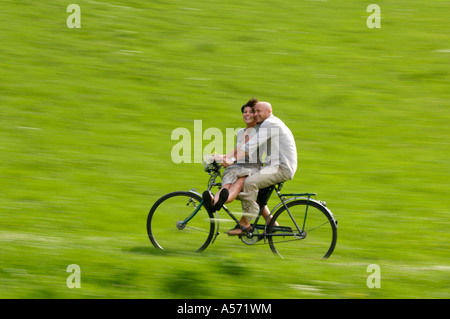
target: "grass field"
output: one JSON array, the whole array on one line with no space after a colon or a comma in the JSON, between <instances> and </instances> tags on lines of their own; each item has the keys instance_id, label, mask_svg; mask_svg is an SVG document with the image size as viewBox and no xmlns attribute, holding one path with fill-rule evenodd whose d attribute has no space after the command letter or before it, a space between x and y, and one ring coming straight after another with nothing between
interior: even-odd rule
<instances>
[{"instance_id":1,"label":"grass field","mask_svg":"<svg viewBox=\"0 0 450 319\"><path fill-rule=\"evenodd\" d=\"M450 50L449 1L311 1L252 1L172 0L162 1L76 0L81 9L81 28L68 29L66 8L72 1L3 1L0 10L0 110L0 219L0 298L450 298L449 224ZM294 179L286 183L284 191L317 192L319 200L325 200L339 222L337 247L329 260L303 257L299 246L298 255L283 260L272 254L268 246L248 246L223 234L202 254L163 254L152 247L146 233L146 218L151 205L165 193L193 188L204 191L208 177L199 163L173 164L171 131L182 126L193 132L195 120L202 120L203 130L214 127L224 130L243 126L239 107L252 96L271 102L275 112L294 132L298 150L299 168ZM366 7L374 2L381 6L381 28L368 29ZM81 288L69 289L66 284L69 264L78 264L81 270ZM381 288L367 288L368 265L379 265ZM221 222L222 232L234 225ZM238 201L232 210L239 211Z\"/></svg>"}]
</instances>

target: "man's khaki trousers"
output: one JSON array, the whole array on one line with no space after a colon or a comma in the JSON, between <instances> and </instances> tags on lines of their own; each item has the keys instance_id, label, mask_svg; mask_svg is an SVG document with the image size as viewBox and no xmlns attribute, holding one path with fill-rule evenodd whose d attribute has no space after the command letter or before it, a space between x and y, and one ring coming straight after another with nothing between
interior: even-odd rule
<instances>
[{"instance_id":1,"label":"man's khaki trousers","mask_svg":"<svg viewBox=\"0 0 450 319\"><path fill-rule=\"evenodd\" d=\"M279 166L267 166L262 168L259 172L250 176L246 178L243 188L242 193L239 194L241 201L244 217L250 222L254 220L257 216L260 210L259 204L256 202L259 190L291 179L287 171L283 168Z\"/></svg>"}]
</instances>

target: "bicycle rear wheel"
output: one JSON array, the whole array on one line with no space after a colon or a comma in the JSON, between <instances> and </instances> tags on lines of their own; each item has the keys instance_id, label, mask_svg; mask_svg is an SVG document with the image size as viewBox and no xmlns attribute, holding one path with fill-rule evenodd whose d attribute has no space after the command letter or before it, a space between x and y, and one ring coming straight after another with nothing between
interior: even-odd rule
<instances>
[{"instance_id":1,"label":"bicycle rear wheel","mask_svg":"<svg viewBox=\"0 0 450 319\"><path fill-rule=\"evenodd\" d=\"M288 210L283 206L275 212L271 221L268 227L268 239L271 250L282 257L291 255L316 256L322 256L322 258L328 258L334 250L337 240L337 227L336 222L330 211L315 201L304 199L298 199L287 203ZM277 222L278 226L275 226Z\"/></svg>"},{"instance_id":2,"label":"bicycle rear wheel","mask_svg":"<svg viewBox=\"0 0 450 319\"><path fill-rule=\"evenodd\" d=\"M157 248L167 251L203 251L209 244L213 238L215 225L213 214L208 212L201 204L202 199L199 195L186 191L180 191L167 194L160 198L151 208L147 220L147 230L150 241Z\"/></svg>"}]
</instances>

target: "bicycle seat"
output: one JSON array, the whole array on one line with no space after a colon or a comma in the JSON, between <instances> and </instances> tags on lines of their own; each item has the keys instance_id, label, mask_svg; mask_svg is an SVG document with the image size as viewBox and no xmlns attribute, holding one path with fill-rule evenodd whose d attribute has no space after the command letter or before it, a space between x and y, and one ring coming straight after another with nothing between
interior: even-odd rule
<instances>
[{"instance_id":1,"label":"bicycle seat","mask_svg":"<svg viewBox=\"0 0 450 319\"><path fill-rule=\"evenodd\" d=\"M261 206L265 206L270 198L271 195L276 186L279 192L283 186L284 182L282 182L267 187L259 190L258 192L257 203ZM237 196L236 198L240 200L241 198L240 196L245 194L242 190Z\"/></svg>"},{"instance_id":2,"label":"bicycle seat","mask_svg":"<svg viewBox=\"0 0 450 319\"><path fill-rule=\"evenodd\" d=\"M259 190L257 199L257 203L262 207L266 205L271 196L272 193L276 186L279 192L280 191L284 183L285 182L281 182L276 184L275 184L265 188Z\"/></svg>"}]
</instances>

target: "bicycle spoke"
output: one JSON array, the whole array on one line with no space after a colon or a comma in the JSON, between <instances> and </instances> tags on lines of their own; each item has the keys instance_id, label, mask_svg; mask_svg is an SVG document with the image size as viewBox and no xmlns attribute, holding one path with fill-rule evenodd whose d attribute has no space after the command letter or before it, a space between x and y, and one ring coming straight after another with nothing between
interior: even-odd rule
<instances>
[{"instance_id":1,"label":"bicycle spoke","mask_svg":"<svg viewBox=\"0 0 450 319\"><path fill-rule=\"evenodd\" d=\"M209 229L208 231L203 229L193 227L187 226L186 225L185 229L190 229L195 230L200 232L209 233Z\"/></svg>"},{"instance_id":2,"label":"bicycle spoke","mask_svg":"<svg viewBox=\"0 0 450 319\"><path fill-rule=\"evenodd\" d=\"M321 227L331 222L332 221L327 221L322 224L307 231L305 232L307 233L312 232L312 231Z\"/></svg>"}]
</instances>

